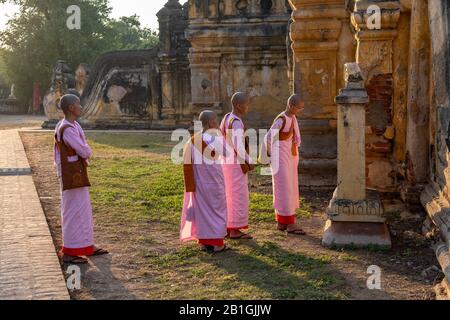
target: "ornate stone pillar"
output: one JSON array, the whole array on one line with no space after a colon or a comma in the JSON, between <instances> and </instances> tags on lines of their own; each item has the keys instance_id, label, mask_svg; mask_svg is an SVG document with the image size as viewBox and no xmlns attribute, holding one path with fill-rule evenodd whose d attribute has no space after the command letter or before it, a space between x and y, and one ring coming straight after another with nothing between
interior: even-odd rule
<instances>
[{"instance_id":1,"label":"ornate stone pillar","mask_svg":"<svg viewBox=\"0 0 450 320\"><path fill-rule=\"evenodd\" d=\"M184 32L187 27L187 12L188 8L181 5L178 0L169 0L164 7L157 14L160 27L160 43L161 49L159 53L159 63L158 65L161 77L162 104L159 117L162 125L174 125L182 121L185 110L188 106L183 104L186 102L180 98L180 92L189 89L189 85L179 82L185 78L185 72L189 73L187 57L189 46L185 38Z\"/></svg>"},{"instance_id":2,"label":"ornate stone pillar","mask_svg":"<svg viewBox=\"0 0 450 320\"><path fill-rule=\"evenodd\" d=\"M220 95L220 74L221 54L217 52L202 52L196 51L189 54L191 72L192 108L194 114L196 115L200 113L202 109L209 108L221 115L223 113Z\"/></svg>"},{"instance_id":3,"label":"ornate stone pillar","mask_svg":"<svg viewBox=\"0 0 450 320\"><path fill-rule=\"evenodd\" d=\"M161 77L162 104L161 114L161 118L164 124L175 124L176 116L176 112L174 98L174 93L173 88L174 84L172 80L172 69L170 64L170 60L165 59L164 64L160 64L159 69Z\"/></svg>"},{"instance_id":4,"label":"ornate stone pillar","mask_svg":"<svg viewBox=\"0 0 450 320\"><path fill-rule=\"evenodd\" d=\"M430 103L430 46L428 12L428 0L412 0L409 63L409 69L407 109L407 116L406 163L407 173L406 171L407 184L404 189L404 193L414 195L416 201L419 205L419 195L421 186L428 181L430 136L429 127Z\"/></svg>"},{"instance_id":5,"label":"ornate stone pillar","mask_svg":"<svg viewBox=\"0 0 450 320\"><path fill-rule=\"evenodd\" d=\"M377 245L385 247L391 247L390 237L383 215L383 206L380 200L376 198L367 197L366 193L365 144L365 107L369 101L361 70L357 63L346 63L345 68L345 87L335 99L338 107L338 185L327 211L329 218L326 224L323 239L323 246L342 246L351 245L363 247L370 245Z\"/></svg>"},{"instance_id":6,"label":"ornate stone pillar","mask_svg":"<svg viewBox=\"0 0 450 320\"><path fill-rule=\"evenodd\" d=\"M337 95L337 88L342 87L342 69L345 62L354 61L354 41L349 22L349 14L346 9L345 0L288 0L293 10L290 32L294 57L293 62L293 87L295 93L300 93L306 100L305 110L300 121L304 138L301 152L300 181L306 185L320 184L325 185L336 185L336 106L333 98Z\"/></svg>"},{"instance_id":7,"label":"ornate stone pillar","mask_svg":"<svg viewBox=\"0 0 450 320\"><path fill-rule=\"evenodd\" d=\"M221 61L222 55L219 48L216 43L223 34L215 32L218 16L227 15L231 15L235 9L230 1L226 1L219 7L217 1L189 1L189 27L186 33L187 39L191 42L192 48L190 49L189 56L191 76L191 108L193 117L197 116L203 109L209 109L214 111L221 115L223 112L221 98L220 73Z\"/></svg>"},{"instance_id":8,"label":"ornate stone pillar","mask_svg":"<svg viewBox=\"0 0 450 320\"><path fill-rule=\"evenodd\" d=\"M391 192L396 191L395 171L392 159L393 155L393 142L395 138L395 130L393 124L392 114L394 94L393 65L393 41L397 35L397 24L400 17L401 6L398 0L385 1L367 0L355 0L354 8L351 19L356 32L357 47L356 60L359 65L366 80L366 86L370 99L367 109L366 126L367 185L381 191Z\"/></svg>"}]
</instances>

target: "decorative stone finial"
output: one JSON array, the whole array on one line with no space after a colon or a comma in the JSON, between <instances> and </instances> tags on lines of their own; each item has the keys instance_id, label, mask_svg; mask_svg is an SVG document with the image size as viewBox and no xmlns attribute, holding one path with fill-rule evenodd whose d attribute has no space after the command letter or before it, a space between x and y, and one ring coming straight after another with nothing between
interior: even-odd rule
<instances>
[{"instance_id":1,"label":"decorative stone finial","mask_svg":"<svg viewBox=\"0 0 450 320\"><path fill-rule=\"evenodd\" d=\"M369 102L369 98L366 91L365 86L364 78L361 69L357 63L346 63L344 69L345 84L345 88L341 89L339 94L335 100L337 104L359 104L364 105Z\"/></svg>"},{"instance_id":2,"label":"decorative stone finial","mask_svg":"<svg viewBox=\"0 0 450 320\"><path fill-rule=\"evenodd\" d=\"M346 63L344 66L346 88L349 88L350 85L353 88L364 88L364 78L362 74L362 72L358 64L356 63Z\"/></svg>"},{"instance_id":3,"label":"decorative stone finial","mask_svg":"<svg viewBox=\"0 0 450 320\"><path fill-rule=\"evenodd\" d=\"M159 19L163 18L167 16L170 16L175 14L179 11L181 12L183 8L181 4L180 5L179 0L169 0L160 11L156 14Z\"/></svg>"}]
</instances>

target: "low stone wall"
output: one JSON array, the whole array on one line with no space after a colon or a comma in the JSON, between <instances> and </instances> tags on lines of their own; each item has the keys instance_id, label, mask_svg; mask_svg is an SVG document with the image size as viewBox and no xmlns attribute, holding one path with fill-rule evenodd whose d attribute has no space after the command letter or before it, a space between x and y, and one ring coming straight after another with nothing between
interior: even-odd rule
<instances>
[{"instance_id":1,"label":"low stone wall","mask_svg":"<svg viewBox=\"0 0 450 320\"><path fill-rule=\"evenodd\" d=\"M28 111L28 107L24 105L20 104L21 103L17 100L7 99L4 99L0 100L0 114L26 114Z\"/></svg>"}]
</instances>

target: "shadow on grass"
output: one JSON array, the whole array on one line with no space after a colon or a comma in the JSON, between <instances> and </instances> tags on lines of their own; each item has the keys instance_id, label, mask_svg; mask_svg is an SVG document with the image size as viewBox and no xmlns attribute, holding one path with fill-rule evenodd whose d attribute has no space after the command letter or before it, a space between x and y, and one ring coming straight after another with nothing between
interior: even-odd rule
<instances>
[{"instance_id":1,"label":"shadow on grass","mask_svg":"<svg viewBox=\"0 0 450 320\"><path fill-rule=\"evenodd\" d=\"M92 295L94 299L109 300L135 300L138 298L128 290L120 280L115 277L111 269L112 261L112 256L110 255L95 257L90 258L90 262L95 268L95 269L88 265L81 266L82 274L82 287L87 289L88 292Z\"/></svg>"},{"instance_id":2,"label":"shadow on grass","mask_svg":"<svg viewBox=\"0 0 450 320\"><path fill-rule=\"evenodd\" d=\"M233 244L234 249L222 255L211 258L206 257L205 262L213 263L228 274L234 276L232 281L225 282L222 289L231 290L238 290L236 280L250 286L258 288L269 295L270 299L345 299L349 296L346 290L344 278L337 272L330 272L327 267L329 262L326 257L311 257L301 254L286 251L274 243L267 241L261 244L254 241Z\"/></svg>"}]
</instances>

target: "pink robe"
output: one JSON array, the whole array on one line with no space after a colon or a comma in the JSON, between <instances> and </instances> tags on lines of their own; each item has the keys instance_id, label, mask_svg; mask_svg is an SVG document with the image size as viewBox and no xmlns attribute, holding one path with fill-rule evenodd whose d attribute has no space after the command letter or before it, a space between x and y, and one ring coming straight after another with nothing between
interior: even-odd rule
<instances>
[{"instance_id":1,"label":"pink robe","mask_svg":"<svg viewBox=\"0 0 450 320\"><path fill-rule=\"evenodd\" d=\"M239 230L248 228L249 204L249 199L248 174L244 174L236 155L237 150L237 139L230 139L233 140L230 149L234 149L236 152L231 152L226 159L224 167L224 172L226 191L228 214L228 230ZM220 128L224 137L231 121L232 118L236 119L232 122L233 130L238 130L244 134L244 125L242 120L232 113L223 119ZM238 138L242 141L241 146L245 148L244 136ZM251 160L247 153L245 156L246 160L251 164ZM240 150L244 152L246 150Z\"/></svg>"},{"instance_id":2,"label":"pink robe","mask_svg":"<svg viewBox=\"0 0 450 320\"><path fill-rule=\"evenodd\" d=\"M60 179L61 191L61 218L63 245L62 252L71 256L88 256L93 254L94 239L93 238L93 220L89 189L88 187L62 191L62 182L60 153L58 148L55 144L54 157L58 178ZM64 125L71 125L64 132L63 138L65 143L76 151L77 156L69 157L69 161L76 161L80 157L84 159L89 159L92 155L92 150L87 143L84 133L81 127L77 122L71 123L64 119L57 124L55 132L57 140L60 141L60 128Z\"/></svg>"},{"instance_id":3,"label":"pink robe","mask_svg":"<svg viewBox=\"0 0 450 320\"><path fill-rule=\"evenodd\" d=\"M184 160L185 164L192 163L193 167L195 186L195 192L185 192L183 210L181 219L180 236L181 242L197 240L204 244L223 246L223 240L227 233L227 209L224 178L222 166L223 162L220 156L217 163L206 162L199 147L189 142L186 146L185 156ZM222 137L213 137L207 134L203 134L202 137L211 150L223 150L224 141Z\"/></svg>"},{"instance_id":4,"label":"pink robe","mask_svg":"<svg viewBox=\"0 0 450 320\"><path fill-rule=\"evenodd\" d=\"M273 161L279 160L278 166L271 163L273 175L273 181L274 208L276 211L277 221L283 224L293 224L295 221L295 212L299 207L299 199L298 172L299 159L298 152L296 156L292 155L293 142L297 151L301 143L301 137L297 119L295 116L289 118L284 112L279 116L284 116L286 123L283 132L289 132L293 121L294 121L294 137L284 141L280 141L276 138L273 144L271 143L272 137L275 133L275 130L280 130L283 124L283 120L279 118L273 125L269 131L265 139L265 143L267 143L267 149L271 151ZM279 148L279 157L273 156L277 148Z\"/></svg>"}]
</instances>

